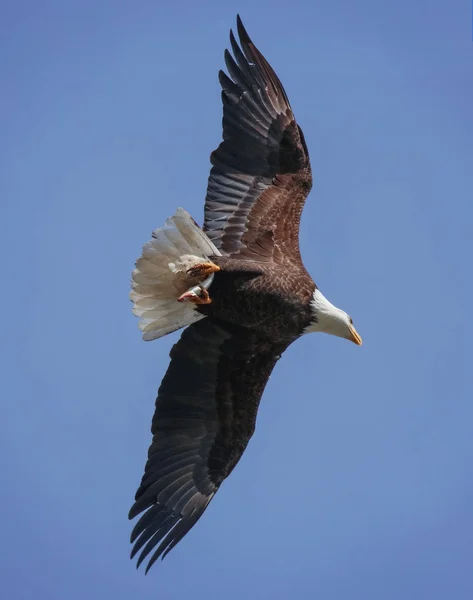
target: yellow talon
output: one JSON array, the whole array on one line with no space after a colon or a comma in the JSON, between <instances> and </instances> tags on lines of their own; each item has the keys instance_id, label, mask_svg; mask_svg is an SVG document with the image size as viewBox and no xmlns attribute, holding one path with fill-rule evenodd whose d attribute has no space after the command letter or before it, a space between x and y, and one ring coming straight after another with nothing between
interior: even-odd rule
<instances>
[{"instance_id":1,"label":"yellow talon","mask_svg":"<svg viewBox=\"0 0 473 600\"><path fill-rule=\"evenodd\" d=\"M200 295L196 294L194 291L190 290L181 295L177 300L180 302L184 302L186 301L191 302L197 305L201 305L210 304L212 301L210 297L209 292L204 288L200 288Z\"/></svg>"},{"instance_id":2,"label":"yellow talon","mask_svg":"<svg viewBox=\"0 0 473 600\"><path fill-rule=\"evenodd\" d=\"M213 273L220 271L220 267L211 262L206 262L204 263L199 263L195 265L186 271L187 275L193 278L197 278L201 280L205 279Z\"/></svg>"}]
</instances>

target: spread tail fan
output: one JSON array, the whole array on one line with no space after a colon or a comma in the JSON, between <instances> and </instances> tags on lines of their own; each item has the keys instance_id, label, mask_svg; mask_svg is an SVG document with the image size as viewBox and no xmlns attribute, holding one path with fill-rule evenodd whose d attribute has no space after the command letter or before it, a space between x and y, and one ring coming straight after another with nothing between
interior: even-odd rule
<instances>
[{"instance_id":1,"label":"spread tail fan","mask_svg":"<svg viewBox=\"0 0 473 600\"><path fill-rule=\"evenodd\" d=\"M148 341L159 338L205 317L195 310L195 305L187 302L181 303L176 299L192 285L186 273L189 268L196 264L207 261L210 256L220 256L221 254L207 236L184 209L178 208L174 216L167 219L164 227L153 231L151 240L143 246L142 253L132 274L132 289L129 296L133 304L133 313L140 318L139 327L143 334L143 340Z\"/></svg>"}]
</instances>

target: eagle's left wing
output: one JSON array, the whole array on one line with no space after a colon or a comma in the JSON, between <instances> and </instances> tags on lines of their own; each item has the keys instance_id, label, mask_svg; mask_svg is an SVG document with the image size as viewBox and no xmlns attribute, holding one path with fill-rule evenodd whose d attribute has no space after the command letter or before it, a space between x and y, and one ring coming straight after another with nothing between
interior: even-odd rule
<instances>
[{"instance_id":1,"label":"eagle's left wing","mask_svg":"<svg viewBox=\"0 0 473 600\"><path fill-rule=\"evenodd\" d=\"M134 543L132 557L141 550L138 565L151 553L147 571L158 557L166 555L194 525L201 516L222 482L230 473L239 460L253 433L259 404L265 386L273 368L287 344L275 346L245 329L205 318L187 328L171 351L171 362L159 389L152 426L153 439L141 484L136 494L136 501L129 513L130 519L145 511L135 526L130 540Z\"/></svg>"}]
</instances>

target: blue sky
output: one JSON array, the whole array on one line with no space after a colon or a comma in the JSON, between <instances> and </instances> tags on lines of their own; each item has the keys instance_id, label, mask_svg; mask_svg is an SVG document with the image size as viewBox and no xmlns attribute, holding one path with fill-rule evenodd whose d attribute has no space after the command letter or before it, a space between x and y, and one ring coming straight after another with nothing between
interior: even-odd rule
<instances>
[{"instance_id":1,"label":"blue sky","mask_svg":"<svg viewBox=\"0 0 473 600\"><path fill-rule=\"evenodd\" d=\"M224 2L28 1L2 2L0 18L1 95L0 100L0 193L2 200L1 262L5 287L1 300L3 355L1 450L2 471L0 564L2 591L11 599L192 598L310 598L363 600L470 599L473 595L471 552L473 538L472 329L473 52L470 3L461 1L376 2L368 1ZM217 72L238 10L249 32L282 79L309 146L315 181L303 218L300 241L306 265L325 295L350 313L364 340L363 348L321 335L307 336L292 346L278 364L261 404L256 433L241 461L194 530L146 577L128 560L130 524L126 517L144 467L155 396L177 334L151 344L142 343L128 298L130 271L144 241L180 205L201 222L210 153L221 140L221 108Z\"/></svg>"}]
</instances>

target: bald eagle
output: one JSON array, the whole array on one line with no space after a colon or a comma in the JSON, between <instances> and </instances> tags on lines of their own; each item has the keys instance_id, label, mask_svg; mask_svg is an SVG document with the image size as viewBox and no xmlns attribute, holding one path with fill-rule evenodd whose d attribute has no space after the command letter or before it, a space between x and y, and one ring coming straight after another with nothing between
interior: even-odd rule
<instances>
[{"instance_id":1,"label":"bald eagle","mask_svg":"<svg viewBox=\"0 0 473 600\"><path fill-rule=\"evenodd\" d=\"M170 354L171 360L158 392L152 426L152 440L144 473L128 518L140 516L131 534L132 558L140 551L137 567L149 556L146 572L159 557L163 557L189 532L238 462L254 432L259 402L274 366L289 345L308 332L323 332L344 338L360 346L362 341L347 313L331 304L322 294L302 264L299 246L299 225L303 207L312 184L309 155L302 131L296 121L285 91L275 72L252 42L238 16L237 24L240 46L230 31L232 53L224 52L228 74L219 71L223 106L223 141L211 155L211 167L204 210L204 223L201 229L184 209L178 209L163 227L154 231L133 271L131 298L145 340L152 340L186 327Z\"/></svg>"}]
</instances>

